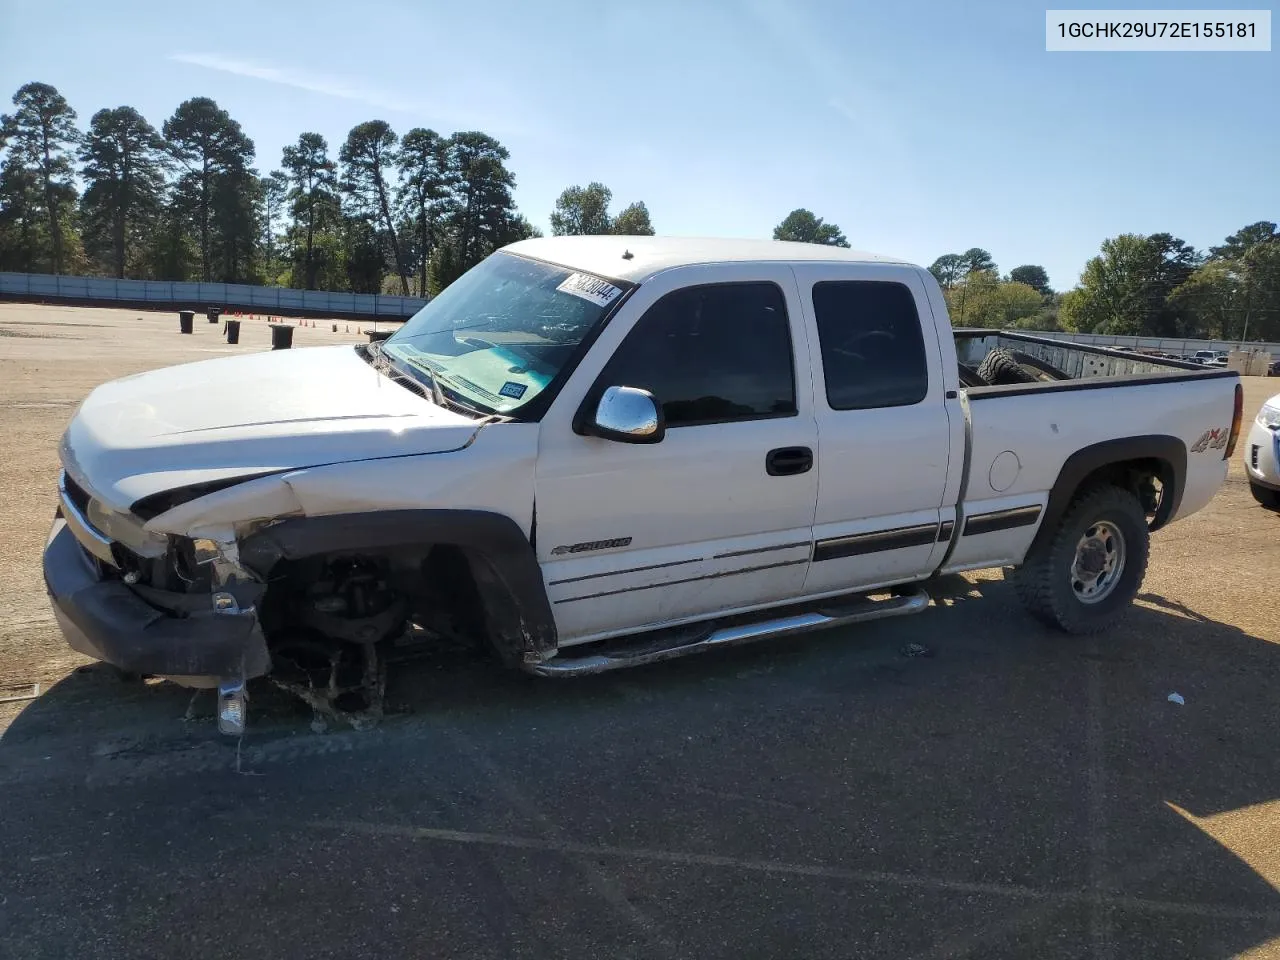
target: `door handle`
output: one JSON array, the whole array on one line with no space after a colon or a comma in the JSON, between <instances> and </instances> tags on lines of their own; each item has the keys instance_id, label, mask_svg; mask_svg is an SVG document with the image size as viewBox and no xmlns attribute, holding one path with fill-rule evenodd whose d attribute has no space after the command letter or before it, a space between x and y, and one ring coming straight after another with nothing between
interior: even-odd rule
<instances>
[{"instance_id":1,"label":"door handle","mask_svg":"<svg viewBox=\"0 0 1280 960\"><path fill-rule=\"evenodd\" d=\"M769 476L786 476L802 474L810 470L813 463L813 452L808 446L778 448L771 451L766 455L766 470Z\"/></svg>"}]
</instances>

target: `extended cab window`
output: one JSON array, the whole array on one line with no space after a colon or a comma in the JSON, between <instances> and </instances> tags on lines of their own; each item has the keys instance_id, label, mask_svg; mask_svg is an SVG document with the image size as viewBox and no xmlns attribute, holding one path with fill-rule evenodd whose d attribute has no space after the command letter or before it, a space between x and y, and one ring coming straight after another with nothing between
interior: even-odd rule
<instances>
[{"instance_id":1,"label":"extended cab window","mask_svg":"<svg viewBox=\"0 0 1280 960\"><path fill-rule=\"evenodd\" d=\"M697 286L670 292L651 307L628 334L602 376L606 384L649 389L662 406L668 427L792 415L796 413L794 364L788 316L782 291L772 282L755 282Z\"/></svg>"},{"instance_id":2,"label":"extended cab window","mask_svg":"<svg viewBox=\"0 0 1280 960\"><path fill-rule=\"evenodd\" d=\"M812 296L818 331L828 405L836 411L910 405L923 401L928 389L928 371L920 321L911 291L902 283L879 281L842 281L814 283Z\"/></svg>"}]
</instances>

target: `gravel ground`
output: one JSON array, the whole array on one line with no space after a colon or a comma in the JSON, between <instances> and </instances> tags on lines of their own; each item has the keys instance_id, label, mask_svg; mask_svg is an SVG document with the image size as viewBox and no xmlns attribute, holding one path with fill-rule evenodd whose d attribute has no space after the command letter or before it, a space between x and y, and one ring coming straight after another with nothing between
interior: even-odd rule
<instances>
[{"instance_id":1,"label":"gravel ground","mask_svg":"<svg viewBox=\"0 0 1280 960\"><path fill-rule=\"evenodd\" d=\"M1145 590L1125 626L1085 643L1046 631L1024 615L998 573L960 578L927 614L585 680L541 683L474 664L424 660L393 677L393 714L377 731L313 733L294 705L259 690L253 731L239 744L216 737L204 699L188 721L189 693L162 683L126 683L66 650L47 612L38 559L54 506L57 439L79 400L98 382L161 365L268 346L266 324L246 321L241 346L229 348L200 316L193 336L178 335L176 315L0 304L0 422L10 450L0 461L0 571L0 681L43 684L38 700L0 705L1 955L19 957L1068 957L1280 957L1280 621L1270 603L1280 559L1280 517L1253 504L1239 464L1207 510L1156 535ZM296 331L298 346L364 339L344 322ZM1280 382L1248 379L1245 405L1250 415ZM902 655L910 642L928 647L928 658Z\"/></svg>"}]
</instances>

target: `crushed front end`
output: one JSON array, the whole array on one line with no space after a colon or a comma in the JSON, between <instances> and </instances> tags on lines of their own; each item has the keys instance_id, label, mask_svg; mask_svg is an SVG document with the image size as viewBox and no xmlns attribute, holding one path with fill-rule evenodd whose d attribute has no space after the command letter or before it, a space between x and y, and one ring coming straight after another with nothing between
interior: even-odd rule
<instances>
[{"instance_id":1,"label":"crushed front end","mask_svg":"<svg viewBox=\"0 0 1280 960\"><path fill-rule=\"evenodd\" d=\"M59 482L59 504L43 556L44 578L56 618L71 648L127 672L159 676L190 687L221 687L220 723L227 732L235 732L237 705L242 726L244 681L267 673L271 664L256 608L264 587L239 566L233 539L228 543L155 534L144 529L144 519L108 505L64 471Z\"/></svg>"}]
</instances>

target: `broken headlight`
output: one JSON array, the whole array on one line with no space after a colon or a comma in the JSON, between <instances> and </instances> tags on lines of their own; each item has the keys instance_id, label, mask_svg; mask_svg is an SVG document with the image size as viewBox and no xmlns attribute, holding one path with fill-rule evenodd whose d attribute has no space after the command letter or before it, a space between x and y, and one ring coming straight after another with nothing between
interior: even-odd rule
<instances>
[{"instance_id":1,"label":"broken headlight","mask_svg":"<svg viewBox=\"0 0 1280 960\"><path fill-rule=\"evenodd\" d=\"M167 546L167 537L147 532L140 517L130 513L113 510L95 498L90 498L86 506L85 515L90 525L109 539L119 543L141 557L152 558L163 556Z\"/></svg>"}]
</instances>

